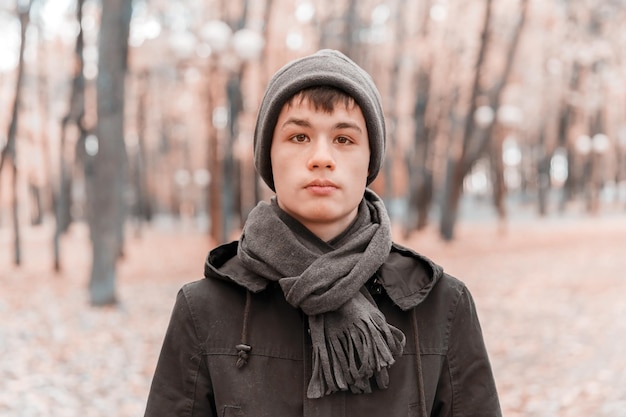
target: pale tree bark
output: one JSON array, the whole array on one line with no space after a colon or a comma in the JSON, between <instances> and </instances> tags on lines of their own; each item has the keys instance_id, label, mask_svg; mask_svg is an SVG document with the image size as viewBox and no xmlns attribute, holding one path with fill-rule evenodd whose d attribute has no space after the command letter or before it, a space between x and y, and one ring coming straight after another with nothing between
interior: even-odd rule
<instances>
[{"instance_id":1,"label":"pale tree bark","mask_svg":"<svg viewBox=\"0 0 626 417\"><path fill-rule=\"evenodd\" d=\"M102 3L102 11L99 46L97 89L97 123L98 151L93 160L93 176L88 194L90 202L90 213L89 218L93 257L89 292L92 305L116 304L116 262L121 252L120 232L124 222L123 195L127 165L124 141L124 112L125 78L127 63L128 36L132 9L130 0L107 0Z\"/></svg>"},{"instance_id":2,"label":"pale tree bark","mask_svg":"<svg viewBox=\"0 0 626 417\"><path fill-rule=\"evenodd\" d=\"M17 76L14 100L12 108L11 119L8 131L7 142L0 155L0 175L6 161L10 161L12 168L12 175L11 179L12 191L12 208L11 210L13 223L14 241L14 264L18 266L21 264L21 249L20 234L18 212L19 203L18 199L17 182L18 171L17 164L16 135L17 135L21 90L22 90L24 71L24 53L27 27L29 23L30 2L25 6L18 6L18 14L21 26L21 31L20 35L21 39L17 72Z\"/></svg>"}]
</instances>

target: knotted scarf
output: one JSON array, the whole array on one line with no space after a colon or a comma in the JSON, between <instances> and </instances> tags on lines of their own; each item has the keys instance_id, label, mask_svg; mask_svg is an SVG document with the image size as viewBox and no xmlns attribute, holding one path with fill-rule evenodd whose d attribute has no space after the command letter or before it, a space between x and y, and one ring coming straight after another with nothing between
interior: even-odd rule
<instances>
[{"instance_id":1,"label":"knotted scarf","mask_svg":"<svg viewBox=\"0 0 626 417\"><path fill-rule=\"evenodd\" d=\"M359 205L357 217L348 229L330 242L324 242L281 209L274 197L269 203L261 202L249 214L239 244L238 257L248 269L259 276L246 278L239 283L250 289L264 288L271 281L278 281L288 303L301 310L308 316L313 352L312 376L307 389L307 398L318 398L340 390L349 390L355 393L371 393L370 378L375 378L378 388L388 387L388 369L402 353L405 343L405 335L398 329L388 323L367 291L363 286L387 259L391 246L390 222L382 200L372 190L366 189L365 196Z\"/></svg>"}]
</instances>

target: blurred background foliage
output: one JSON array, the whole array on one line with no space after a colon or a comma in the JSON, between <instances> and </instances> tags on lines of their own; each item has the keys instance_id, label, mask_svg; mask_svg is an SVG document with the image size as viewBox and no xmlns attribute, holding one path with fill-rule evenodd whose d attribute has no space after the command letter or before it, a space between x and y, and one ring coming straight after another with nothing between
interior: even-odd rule
<instances>
[{"instance_id":1,"label":"blurred background foliage","mask_svg":"<svg viewBox=\"0 0 626 417\"><path fill-rule=\"evenodd\" d=\"M238 0L0 0L0 228L12 228L15 265L22 263L20 229L53 222L54 269L60 270L60 239L75 221L89 224L93 257L89 293L94 305L115 303L116 262L124 252L124 233L130 227L137 233L156 221L191 220L215 245L236 236L251 208L271 193L257 177L252 162L252 140L256 113L267 79L287 61L327 47L343 51L371 73L383 97L388 127L388 151L384 170L372 186L387 202L392 219L406 237L434 224L445 241L454 239L455 224L465 217L489 216L504 225L515 212L543 216L596 213L626 210L626 1L622 0Z\"/></svg>"}]
</instances>

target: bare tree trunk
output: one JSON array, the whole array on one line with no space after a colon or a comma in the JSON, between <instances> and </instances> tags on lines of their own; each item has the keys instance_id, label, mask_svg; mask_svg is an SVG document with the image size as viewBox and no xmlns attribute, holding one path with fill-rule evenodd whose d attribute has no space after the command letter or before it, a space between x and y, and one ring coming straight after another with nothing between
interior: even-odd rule
<instances>
[{"instance_id":1,"label":"bare tree trunk","mask_svg":"<svg viewBox=\"0 0 626 417\"><path fill-rule=\"evenodd\" d=\"M387 149L392 150L396 149L395 145L397 133L395 130L398 126L399 122L399 114L397 98L400 92L400 81L402 61L404 57L405 50L404 49L406 35L405 24L405 19L402 14L400 2L395 1L392 7L394 7L394 19L397 23L395 29L395 38L396 40L394 48L393 65L391 69L391 74L389 82L389 94L390 100L387 109L387 114L389 119L388 128L391 129L387 138ZM387 151L383 162L384 182L384 192L382 196L388 205L394 197L393 193L394 173L393 168L397 153ZM355 11L355 4L351 1L349 10L350 14L348 18L349 22L356 22Z\"/></svg>"},{"instance_id":2,"label":"bare tree trunk","mask_svg":"<svg viewBox=\"0 0 626 417\"><path fill-rule=\"evenodd\" d=\"M41 131L39 132L42 149L44 170L47 176L43 189L42 209L44 217L49 210L54 213L55 199L52 183L54 176L51 162L48 127L49 115L48 76L46 67L47 57L47 49L40 45L38 52L39 57L38 64L39 65L38 86L39 111L41 123Z\"/></svg>"},{"instance_id":3,"label":"bare tree trunk","mask_svg":"<svg viewBox=\"0 0 626 417\"><path fill-rule=\"evenodd\" d=\"M481 93L480 81L486 53L489 42L489 29L491 18L491 5L493 0L486 0L486 9L483 28L481 47L478 56L469 110L466 117L462 146L460 156L454 161L450 161L452 169L452 177L448 182L449 189L446 193L440 228L440 233L445 240L452 240L454 236L454 228L456 223L460 201L463 191L463 182L465 177L470 171L475 163L484 153L489 143L493 138L494 122L481 131L477 131L474 119L474 114L477 108L477 100ZM506 85L511 72L520 37L524 26L528 8L528 0L522 0L521 6L521 13L507 55L505 68L499 80L495 82L494 86L488 94L489 104L491 108L497 111L500 105L502 91Z\"/></svg>"},{"instance_id":4,"label":"bare tree trunk","mask_svg":"<svg viewBox=\"0 0 626 417\"><path fill-rule=\"evenodd\" d=\"M43 208L41 194L41 188L33 179L29 177L28 186L31 207L30 216L30 224L33 226L40 226L43 222Z\"/></svg>"},{"instance_id":5,"label":"bare tree trunk","mask_svg":"<svg viewBox=\"0 0 626 417\"><path fill-rule=\"evenodd\" d=\"M569 81L569 90L565 95L561 106L557 137L557 141L560 146L564 146L568 148L567 156L569 173L563 186L562 197L559 206L559 210L562 214L565 211L567 204L572 198L575 193L576 186L573 173L574 169L573 156L573 152L568 144L568 139L569 133L574 117L575 110L574 106L569 99L570 95L580 92L582 79L581 75L582 69L581 65L578 61L574 61L572 68L571 77Z\"/></svg>"},{"instance_id":6,"label":"bare tree trunk","mask_svg":"<svg viewBox=\"0 0 626 417\"><path fill-rule=\"evenodd\" d=\"M262 79L264 83L268 82L271 76L271 71L268 67L268 59L270 48L270 44L269 40L271 36L270 30L271 28L269 24L272 18L275 4L274 0L266 0L264 12L264 22L266 22L263 26L261 35L265 40L263 49L259 61L260 68L262 68ZM258 175L257 175L255 170L253 170L254 174L253 189L255 204L262 199L262 194ZM248 213L253 209L254 205L250 207L244 207L244 214L247 218Z\"/></svg>"},{"instance_id":7,"label":"bare tree trunk","mask_svg":"<svg viewBox=\"0 0 626 417\"><path fill-rule=\"evenodd\" d=\"M485 14L481 37L482 40L476 62L469 109L466 116L461 152L459 158L449 157L448 161L440 227L440 232L443 238L447 240L452 240L454 236L454 228L456 223L464 178L469 168L464 166L468 151L469 143L473 137L475 128L475 124L473 116L477 108L477 100L480 94L480 82L487 49L489 40L489 29L491 20L492 6L492 0L485 0Z\"/></svg>"},{"instance_id":8,"label":"bare tree trunk","mask_svg":"<svg viewBox=\"0 0 626 417\"><path fill-rule=\"evenodd\" d=\"M504 133L501 129L495 129L494 136L492 141L491 152L492 181L493 187L493 200L496 210L501 231L504 230L507 214L506 209L505 199L507 192L504 174L503 149Z\"/></svg>"},{"instance_id":9,"label":"bare tree trunk","mask_svg":"<svg viewBox=\"0 0 626 417\"><path fill-rule=\"evenodd\" d=\"M414 206L417 213L417 221L414 227L418 230L425 228L428 223L429 212L432 204L434 186L433 179L432 166L429 166L429 155L432 142L435 138L437 124L428 122L426 115L430 99L431 75L431 68L420 67L418 75L418 89L414 112L416 125L414 136L415 147L412 151L414 173L410 176L414 183L410 190L410 194L414 195Z\"/></svg>"},{"instance_id":10,"label":"bare tree trunk","mask_svg":"<svg viewBox=\"0 0 626 417\"><path fill-rule=\"evenodd\" d=\"M91 194L91 204L90 227L93 255L91 276L89 288L91 305L116 304L116 262L121 251L120 230L123 226L123 190L126 177L126 155L124 141L124 115L125 77L127 66L128 35L132 8L130 0L108 0L102 3L102 12L99 48L97 90L98 150L93 162L93 180Z\"/></svg>"},{"instance_id":11,"label":"bare tree trunk","mask_svg":"<svg viewBox=\"0 0 626 417\"><path fill-rule=\"evenodd\" d=\"M230 117L228 125L228 141L225 151L223 169L223 178L224 182L222 199L223 203L224 224L223 228L224 238L226 240L233 229L233 219L241 219L241 212L240 173L238 161L234 157L234 143L238 134L238 122L239 116L243 108L243 99L241 93L241 85L244 69L243 65L239 72L230 76L226 87Z\"/></svg>"},{"instance_id":12,"label":"bare tree trunk","mask_svg":"<svg viewBox=\"0 0 626 417\"><path fill-rule=\"evenodd\" d=\"M428 39L430 26L429 12L432 1L428 0L422 6L422 22L419 37L423 49L416 76L416 92L413 110L414 128L414 145L409 151L405 159L409 176L408 203L408 211L404 231L406 237L414 230L420 230L426 227L433 196L433 177L432 172L427 165L430 145L435 133L436 124L427 121L427 113L431 96L431 76L433 64L433 56Z\"/></svg>"},{"instance_id":13,"label":"bare tree trunk","mask_svg":"<svg viewBox=\"0 0 626 417\"><path fill-rule=\"evenodd\" d=\"M19 203L17 186L17 182L18 174L17 165L15 162L16 153L14 148L13 151L12 162L12 188L13 192L12 209L12 213L14 237L14 264L18 266L21 265L21 243L19 219L18 213Z\"/></svg>"},{"instance_id":14,"label":"bare tree trunk","mask_svg":"<svg viewBox=\"0 0 626 417\"><path fill-rule=\"evenodd\" d=\"M148 164L145 138L146 132L146 120L147 98L149 88L150 74L147 70L138 75L137 84L138 105L137 106L137 125L138 147L135 158L133 177L136 195L135 210L135 214L137 225L136 233L141 236L142 225L144 221L149 222L152 217L151 197L150 196L147 177Z\"/></svg>"},{"instance_id":15,"label":"bare tree trunk","mask_svg":"<svg viewBox=\"0 0 626 417\"><path fill-rule=\"evenodd\" d=\"M496 173L494 193L494 202L498 215L501 230L504 230L506 221L507 214L505 198L507 194L507 190L504 179L504 167L502 157L504 134L502 127L496 118L487 128L483 135L479 137L483 140L479 144L479 151L470 160L470 164L474 164L479 158L482 153L492 142L492 149L499 153L493 155L496 169ZM525 24L528 6L528 0L522 0L520 17L514 31L513 37L507 53L506 64L500 79L496 83L488 96L489 100L490 106L497 111L500 107L502 97L502 93L507 83L510 76L523 29Z\"/></svg>"},{"instance_id":16,"label":"bare tree trunk","mask_svg":"<svg viewBox=\"0 0 626 417\"><path fill-rule=\"evenodd\" d=\"M75 54L76 64L74 70L68 113L63 118L61 125L61 131L59 157L59 176L58 191L54 197L55 205L55 229L53 237L54 270L58 272L61 268L60 257L60 236L66 232L71 222L70 205L71 195L70 191L71 179L67 160L65 156L66 152L67 134L69 126L73 124L77 127L80 136L79 141L86 136L86 129L83 122L84 110L84 83L83 68L84 64L83 53L84 40L82 28L79 26L75 47ZM81 23L84 0L77 0L77 21Z\"/></svg>"},{"instance_id":17,"label":"bare tree trunk","mask_svg":"<svg viewBox=\"0 0 626 417\"><path fill-rule=\"evenodd\" d=\"M222 198L223 208L222 207L224 225L223 226L223 239L227 240L231 232L243 224L243 217L241 197L241 173L239 161L234 156L234 144L239 133L239 117L243 109L243 100L241 88L246 68L246 64L244 60L236 73L229 74L226 89L227 104L229 109L228 135L225 149L223 169L223 181L224 181ZM242 9L242 14L234 26L235 31L245 28L248 18L249 0L243 0ZM240 223L233 226L233 221L237 221Z\"/></svg>"},{"instance_id":18,"label":"bare tree trunk","mask_svg":"<svg viewBox=\"0 0 626 417\"><path fill-rule=\"evenodd\" d=\"M546 128L544 122L539 133L539 141L537 149L537 170L538 214L542 217L546 216L548 212L548 196L550 188L550 166L551 154L547 152L546 137Z\"/></svg>"},{"instance_id":19,"label":"bare tree trunk","mask_svg":"<svg viewBox=\"0 0 626 417\"><path fill-rule=\"evenodd\" d=\"M359 28L359 16L357 12L357 0L349 0L346 15L345 27L343 35L344 37L343 41L346 55L354 58L356 54L356 44L354 35Z\"/></svg>"},{"instance_id":20,"label":"bare tree trunk","mask_svg":"<svg viewBox=\"0 0 626 417\"><path fill-rule=\"evenodd\" d=\"M213 87L213 77L215 77L217 72L215 59L210 56L209 61L208 81L207 85L206 98L209 124L208 125L208 169L210 173L210 178L208 198L208 202L210 222L210 235L216 245L222 242L224 234L223 224L222 199L221 186L222 188L222 161L219 152L218 134L217 130L213 124L213 114L215 107L215 101Z\"/></svg>"},{"instance_id":21,"label":"bare tree trunk","mask_svg":"<svg viewBox=\"0 0 626 417\"><path fill-rule=\"evenodd\" d=\"M601 203L600 199L605 179L603 173L603 154L596 151L592 150L589 156L591 163L591 169L589 181L587 185L590 191L588 195L587 209L590 214L597 214L600 210ZM590 129L591 137L606 131L604 109L601 105L595 111L590 122Z\"/></svg>"},{"instance_id":22,"label":"bare tree trunk","mask_svg":"<svg viewBox=\"0 0 626 417\"><path fill-rule=\"evenodd\" d=\"M17 133L21 92L23 83L24 69L24 52L25 48L26 32L29 22L30 2L25 6L18 6L18 11L21 27L21 40L19 54L18 68L16 85L11 117L11 121L9 126L6 144L0 155L0 175L6 160L10 159L12 167L12 176L11 180L13 196L12 201L12 214L14 237L14 264L18 266L21 265L21 249L20 234L18 212L19 203L18 199L17 180L18 175L16 149L16 139Z\"/></svg>"},{"instance_id":23,"label":"bare tree trunk","mask_svg":"<svg viewBox=\"0 0 626 417\"><path fill-rule=\"evenodd\" d=\"M319 49L327 48L339 50L359 63L358 54L358 46L354 35L360 27L358 5L356 0L347 0L342 3L343 11L339 14L330 14L326 13L326 17L320 20L317 20L319 37L318 41ZM336 7L328 3L337 2L333 0L318 1L320 10Z\"/></svg>"}]
</instances>

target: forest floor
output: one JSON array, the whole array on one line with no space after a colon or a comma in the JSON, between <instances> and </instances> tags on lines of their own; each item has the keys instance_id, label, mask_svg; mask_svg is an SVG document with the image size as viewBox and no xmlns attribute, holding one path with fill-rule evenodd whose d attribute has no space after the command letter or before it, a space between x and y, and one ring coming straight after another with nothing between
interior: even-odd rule
<instances>
[{"instance_id":1,"label":"forest floor","mask_svg":"<svg viewBox=\"0 0 626 417\"><path fill-rule=\"evenodd\" d=\"M626 416L626 300L626 213L589 217L585 216L551 217L547 219L518 218L503 228L488 220L460 223L455 241L444 243L432 228L415 234L403 242L430 257L467 284L475 299L499 390L504 417L551 417ZM86 291L90 261L88 234L84 226L76 223L62 240L62 274L52 273L51 228L46 226L23 229L23 264L18 269L12 265L12 236L9 226L0 229L0 417L142 416L149 386L176 293L182 284L202 277L204 257L212 244L191 225L146 228L140 237L129 233L125 258L119 265L117 288L121 303L118 307L90 308Z\"/></svg>"}]
</instances>

